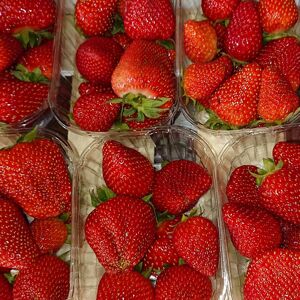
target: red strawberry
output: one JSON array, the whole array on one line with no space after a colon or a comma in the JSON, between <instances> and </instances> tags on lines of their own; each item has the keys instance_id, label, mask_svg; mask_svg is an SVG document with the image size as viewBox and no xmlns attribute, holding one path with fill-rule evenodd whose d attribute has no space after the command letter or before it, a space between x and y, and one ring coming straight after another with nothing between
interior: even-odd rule
<instances>
[{"instance_id":1,"label":"red strawberry","mask_svg":"<svg viewBox=\"0 0 300 300\"><path fill-rule=\"evenodd\" d=\"M285 166L290 167L299 167L300 169L300 144L298 143L284 142L277 142L273 149L273 156L275 163L277 163L281 160L283 161Z\"/></svg>"},{"instance_id":2,"label":"red strawberry","mask_svg":"<svg viewBox=\"0 0 300 300\"><path fill-rule=\"evenodd\" d=\"M209 278L199 273L186 265L178 266L171 267L167 269L159 276L156 284L155 295L155 300L187 300L185 299L194 300L200 299L203 300L207 300L211 299L212 295L212 286L211 282Z\"/></svg>"},{"instance_id":3,"label":"red strawberry","mask_svg":"<svg viewBox=\"0 0 300 300\"><path fill-rule=\"evenodd\" d=\"M153 197L153 205L160 211L168 211L168 213L177 215L187 211L195 205L201 196L203 196L210 188L212 184L212 180L206 169L194 162L186 160L177 160L169 163L161 170L156 173L154 184Z\"/></svg>"},{"instance_id":4,"label":"red strawberry","mask_svg":"<svg viewBox=\"0 0 300 300\"><path fill-rule=\"evenodd\" d=\"M122 18L123 19L124 19L126 6L125 7L126 3L127 0L119 0L118 3L118 12Z\"/></svg>"},{"instance_id":5,"label":"red strawberry","mask_svg":"<svg viewBox=\"0 0 300 300\"><path fill-rule=\"evenodd\" d=\"M172 5L170 0L159 0L155 1L143 0L126 0L124 4L124 9L123 14L125 31L127 35L133 39L150 39L148 40L166 39L171 38L175 30L175 18Z\"/></svg>"},{"instance_id":6,"label":"red strawberry","mask_svg":"<svg viewBox=\"0 0 300 300\"><path fill-rule=\"evenodd\" d=\"M236 126L243 126L247 125L257 117L257 106L260 87L261 75L262 71L259 65L255 63L251 63L242 68L242 69L233 75L221 85L210 99L210 107L223 121Z\"/></svg>"},{"instance_id":7,"label":"red strawberry","mask_svg":"<svg viewBox=\"0 0 300 300\"><path fill-rule=\"evenodd\" d=\"M101 279L98 288L97 300L103 300L124 299L129 300L133 299L142 300L154 300L154 291L150 281L137 272L128 271L123 273L113 274L105 273Z\"/></svg>"},{"instance_id":8,"label":"red strawberry","mask_svg":"<svg viewBox=\"0 0 300 300\"><path fill-rule=\"evenodd\" d=\"M203 12L205 16L213 21L226 19L231 16L231 15L240 2L240 0L225 0L227 1L221 0L202 0L201 4Z\"/></svg>"},{"instance_id":9,"label":"red strawberry","mask_svg":"<svg viewBox=\"0 0 300 300\"><path fill-rule=\"evenodd\" d=\"M173 234L173 243L178 254L189 265L198 272L208 276L214 276L217 271L219 259L219 244L218 231L215 225L210 220L198 216L189 218L186 222L180 223L176 228Z\"/></svg>"},{"instance_id":10,"label":"red strawberry","mask_svg":"<svg viewBox=\"0 0 300 300\"><path fill-rule=\"evenodd\" d=\"M298 89L300 85L300 45L297 39L293 37L285 37L270 42L262 49L256 59L256 60L262 67L273 66L281 71L282 73L290 83L294 91Z\"/></svg>"},{"instance_id":11,"label":"red strawberry","mask_svg":"<svg viewBox=\"0 0 300 300\"><path fill-rule=\"evenodd\" d=\"M143 260L143 270L147 270L151 268L154 274L158 271L162 271L166 266L174 266L178 264L180 258L175 249L171 239L167 238L163 238L161 239L157 239L154 243L148 250Z\"/></svg>"},{"instance_id":12,"label":"red strawberry","mask_svg":"<svg viewBox=\"0 0 300 300\"><path fill-rule=\"evenodd\" d=\"M79 85L78 90L80 94L80 95L84 95L98 93L113 93L113 91L111 87L111 85L105 84L94 84L90 82L83 82Z\"/></svg>"},{"instance_id":13,"label":"red strawberry","mask_svg":"<svg viewBox=\"0 0 300 300\"><path fill-rule=\"evenodd\" d=\"M2 77L0 80L0 122L11 124L15 124L24 120L25 119L30 117L42 109L46 105L46 101L48 96L48 85L38 83L26 82L21 81L16 79L6 79Z\"/></svg>"},{"instance_id":14,"label":"red strawberry","mask_svg":"<svg viewBox=\"0 0 300 300\"><path fill-rule=\"evenodd\" d=\"M7 0L2 0L0 8L0 32L12 32L16 33L21 31L24 29L41 30L46 29L50 27L54 24L56 16L56 5L54 0L13 0L15 1Z\"/></svg>"},{"instance_id":15,"label":"red strawberry","mask_svg":"<svg viewBox=\"0 0 300 300\"><path fill-rule=\"evenodd\" d=\"M75 8L75 17L76 25L82 30L84 34L90 36L97 35L101 35L108 31L112 29L113 23L113 17L117 10L118 0L77 0Z\"/></svg>"},{"instance_id":16,"label":"red strawberry","mask_svg":"<svg viewBox=\"0 0 300 300\"><path fill-rule=\"evenodd\" d=\"M236 248L242 255L250 258L254 258L268 251L279 247L281 242L281 231L279 222L268 212L259 208L245 206L235 203L228 203L223 206L223 217L229 231L233 243Z\"/></svg>"},{"instance_id":17,"label":"red strawberry","mask_svg":"<svg viewBox=\"0 0 300 300\"><path fill-rule=\"evenodd\" d=\"M234 58L241 61L247 61L251 60L256 57L260 50L262 46L262 31L261 29L259 15L256 8L256 4L251 1L246 1L240 3L234 12L227 28L227 33L225 37L225 48L226 52Z\"/></svg>"},{"instance_id":18,"label":"red strawberry","mask_svg":"<svg viewBox=\"0 0 300 300\"><path fill-rule=\"evenodd\" d=\"M1 150L0 161L1 170L0 175L0 194L12 199L20 205L27 214L35 218L45 218L57 216L64 212L70 211L71 207L71 184L65 160L60 148L57 144L50 140L44 139L37 139L30 142L21 142L9 149Z\"/></svg>"},{"instance_id":19,"label":"red strawberry","mask_svg":"<svg viewBox=\"0 0 300 300\"><path fill-rule=\"evenodd\" d=\"M94 83L110 83L112 74L114 70L118 63L123 51L122 47L111 38L99 37L92 37L81 44L77 50L76 57L76 65L80 73L88 80Z\"/></svg>"},{"instance_id":20,"label":"red strawberry","mask_svg":"<svg viewBox=\"0 0 300 300\"><path fill-rule=\"evenodd\" d=\"M153 166L149 160L135 149L127 147L116 141L111 140L105 142L102 150L103 154L102 171L104 180L108 187L118 194L139 197L145 196L151 192L152 184L153 184L154 172Z\"/></svg>"},{"instance_id":21,"label":"red strawberry","mask_svg":"<svg viewBox=\"0 0 300 300\"><path fill-rule=\"evenodd\" d=\"M137 114L135 114L132 116L128 117L124 117L123 120L128 126L130 129L137 130L141 130L149 128L151 128L164 124L168 122L168 114L164 113L158 118L154 119L148 119L148 118L143 121L133 120L133 118L137 118Z\"/></svg>"},{"instance_id":22,"label":"red strawberry","mask_svg":"<svg viewBox=\"0 0 300 300\"><path fill-rule=\"evenodd\" d=\"M171 220L166 220L159 224L157 230L157 236L160 240L161 239L167 238L172 239L174 230L175 230L176 226L180 223L181 219L181 216L178 216Z\"/></svg>"},{"instance_id":23,"label":"red strawberry","mask_svg":"<svg viewBox=\"0 0 300 300\"><path fill-rule=\"evenodd\" d=\"M121 45L123 49L125 49L132 43L132 39L127 35L124 33L118 33L114 35L113 36L113 40L117 42L120 46Z\"/></svg>"},{"instance_id":24,"label":"red strawberry","mask_svg":"<svg viewBox=\"0 0 300 300\"><path fill-rule=\"evenodd\" d=\"M226 189L226 193L228 201L231 202L248 205L253 206L260 206L260 196L258 190L258 186L256 185L256 181L254 176L250 174L250 172L255 173L257 172L257 167L250 165L243 165L233 170L231 175L227 184Z\"/></svg>"},{"instance_id":25,"label":"red strawberry","mask_svg":"<svg viewBox=\"0 0 300 300\"><path fill-rule=\"evenodd\" d=\"M13 300L12 287L3 275L0 275L0 299L3 300Z\"/></svg>"},{"instance_id":26,"label":"red strawberry","mask_svg":"<svg viewBox=\"0 0 300 300\"><path fill-rule=\"evenodd\" d=\"M91 131L102 131L104 132L110 130L113 124L119 116L121 109L121 104L116 104L108 103L109 100L116 98L116 96L112 93L93 93L91 94L83 95L76 101L73 110L73 116L76 123L81 129Z\"/></svg>"},{"instance_id":27,"label":"red strawberry","mask_svg":"<svg viewBox=\"0 0 300 300\"><path fill-rule=\"evenodd\" d=\"M297 6L294 0L260 0L258 3L258 9L260 16L262 26L264 31L268 33L276 33L286 31L295 25L298 19L298 11Z\"/></svg>"},{"instance_id":28,"label":"red strawberry","mask_svg":"<svg viewBox=\"0 0 300 300\"><path fill-rule=\"evenodd\" d=\"M214 28L209 21L202 21L188 20L184 25L184 46L185 52L187 56L192 62L197 63L205 63L211 61L215 56L217 52L217 36L216 32Z\"/></svg>"},{"instance_id":29,"label":"red strawberry","mask_svg":"<svg viewBox=\"0 0 300 300\"><path fill-rule=\"evenodd\" d=\"M232 65L231 60L226 56L222 57L209 63L203 64L191 64L185 71L183 82L185 93L187 96L201 103L203 106L208 107L209 105L208 100L211 95L224 80L229 76L232 71Z\"/></svg>"},{"instance_id":30,"label":"red strawberry","mask_svg":"<svg viewBox=\"0 0 300 300\"><path fill-rule=\"evenodd\" d=\"M0 266L6 268L11 268L22 269L28 267L40 254L38 247L33 238L28 224L19 208L11 201L2 199L0 201L0 230L1 234L0 249Z\"/></svg>"},{"instance_id":31,"label":"red strawberry","mask_svg":"<svg viewBox=\"0 0 300 300\"><path fill-rule=\"evenodd\" d=\"M23 49L21 44L17 39L12 36L5 34L0 34L0 72L2 72L11 66L23 52Z\"/></svg>"},{"instance_id":32,"label":"red strawberry","mask_svg":"<svg viewBox=\"0 0 300 300\"><path fill-rule=\"evenodd\" d=\"M268 67L262 71L262 76L261 85L259 97L258 108L258 112L261 118L265 119L267 122L284 121L289 114L293 112L299 107L300 103L299 98L295 92L292 89L289 82L281 75L281 73L272 67Z\"/></svg>"},{"instance_id":33,"label":"red strawberry","mask_svg":"<svg viewBox=\"0 0 300 300\"><path fill-rule=\"evenodd\" d=\"M51 253L55 252L61 248L65 242L68 234L66 225L60 220L56 218L52 218L48 219L41 220L35 219L30 225L31 231L34 238L42 253Z\"/></svg>"},{"instance_id":34,"label":"red strawberry","mask_svg":"<svg viewBox=\"0 0 300 300\"><path fill-rule=\"evenodd\" d=\"M283 247L288 249L300 251L300 226L285 221L281 221L282 239L282 245Z\"/></svg>"},{"instance_id":35,"label":"red strawberry","mask_svg":"<svg viewBox=\"0 0 300 300\"><path fill-rule=\"evenodd\" d=\"M148 248L153 244L155 237L155 216L152 207L142 200L126 196L117 196L98 206L88 217L85 224L85 232L86 240L94 251L99 261L107 272L117 272L132 269L142 258L145 254Z\"/></svg>"},{"instance_id":36,"label":"red strawberry","mask_svg":"<svg viewBox=\"0 0 300 300\"><path fill-rule=\"evenodd\" d=\"M227 30L225 26L221 23L216 23L214 26L215 32L216 30L217 38L217 43L218 49L224 49L224 45L226 33Z\"/></svg>"},{"instance_id":37,"label":"red strawberry","mask_svg":"<svg viewBox=\"0 0 300 300\"><path fill-rule=\"evenodd\" d=\"M15 282L13 290L13 299L41 299L62 300L68 298L70 277L70 268L68 264L56 257L47 255L41 257L33 264L28 268L20 271Z\"/></svg>"},{"instance_id":38,"label":"red strawberry","mask_svg":"<svg viewBox=\"0 0 300 300\"><path fill-rule=\"evenodd\" d=\"M252 261L247 272L244 288L244 299L247 300L286 299L299 299L300 291L300 273L299 269L300 261L300 252L283 249L275 249Z\"/></svg>"}]
</instances>

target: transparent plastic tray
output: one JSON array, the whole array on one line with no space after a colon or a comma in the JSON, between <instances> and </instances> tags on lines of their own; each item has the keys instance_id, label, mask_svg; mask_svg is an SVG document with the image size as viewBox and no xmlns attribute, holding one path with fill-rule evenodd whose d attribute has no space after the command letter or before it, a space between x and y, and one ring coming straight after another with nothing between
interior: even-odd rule
<instances>
[{"instance_id":1,"label":"transparent plastic tray","mask_svg":"<svg viewBox=\"0 0 300 300\"><path fill-rule=\"evenodd\" d=\"M203 165L208 171L213 178L213 186L209 192L199 199L197 206L202 208L204 216L212 220L219 230L220 244L220 258L218 271L216 276L212 278L214 293L212 299L225 299L226 288L227 284L226 257L224 250L223 240L224 228L219 216L220 212L220 204L216 195L215 187L217 186L215 170L215 156L207 143L198 136L194 131L175 126L171 127L166 126L147 131L132 133L110 134L102 138L99 138L89 145L81 157L78 168L80 187L80 202L77 208L78 222L78 229L79 244L75 259L78 265L79 277L78 294L80 299L85 300L87 299L92 300L96 299L98 284L104 272L103 268L99 263L94 253L85 240L84 229L84 224L88 215L94 208L91 204L89 192L94 189L105 184L102 175L102 147L106 140L114 139L122 143L139 151L150 159L150 160L157 169L161 168L161 163L166 160L170 161L178 159L186 159L191 160Z\"/></svg>"},{"instance_id":2,"label":"transparent plastic tray","mask_svg":"<svg viewBox=\"0 0 300 300\"><path fill-rule=\"evenodd\" d=\"M275 144L280 141L300 142L300 125L289 125L284 128L275 129L266 133L253 134L239 138L235 141L228 144L223 150L220 156L218 167L218 197L222 204L227 203L226 190L226 186L231 174L235 168L246 164L250 164L258 166L262 166L262 159L265 158L272 157L272 151ZM226 254L227 256L229 276L229 294L233 300L238 300L243 299L243 283L248 264L248 260L240 255L235 249L231 241L229 233L226 228L225 242L226 240Z\"/></svg>"},{"instance_id":3,"label":"transparent plastic tray","mask_svg":"<svg viewBox=\"0 0 300 300\"><path fill-rule=\"evenodd\" d=\"M67 129L79 134L88 134L92 136L96 136L103 135L103 132L98 132L84 131L77 126L74 121L70 121L69 116L76 101L80 96L78 89L80 83L85 81L77 70L75 60L76 52L79 46L86 38L76 30L74 18L75 0L62 0L62 13L61 18L62 18L60 43L61 57L57 56L56 66L59 70L60 75L57 79L56 84L52 86L52 91L50 99L50 105L54 114L60 125ZM179 103L178 98L178 92L176 92L176 96L175 103L169 112L168 118L165 121L166 124L172 122L178 110ZM179 90L179 83L178 76L176 76L176 89ZM178 71L179 67L174 66L175 75L178 75ZM175 4L176 0L172 0L176 15L176 6Z\"/></svg>"},{"instance_id":4,"label":"transparent plastic tray","mask_svg":"<svg viewBox=\"0 0 300 300\"><path fill-rule=\"evenodd\" d=\"M57 134L52 131L45 129L40 129L38 133L38 138L44 138L49 139L56 143L60 147L66 163L68 166L68 170L70 175L72 179L72 222L71 237L67 239L72 243L66 243L62 247L57 253L58 256L64 254L65 259L70 263L70 289L69 294L67 300L75 299L74 294L76 290L75 287L77 283L78 274L74 260L76 249L75 245L77 240L76 236L77 232L74 230L76 221L74 210L78 202L78 180L76 165L78 160L75 152L72 148L61 136ZM26 130L10 131L11 132L0 133L0 148L9 146L14 145L17 140L21 135L26 133ZM65 255L69 250L69 252L65 257Z\"/></svg>"}]
</instances>

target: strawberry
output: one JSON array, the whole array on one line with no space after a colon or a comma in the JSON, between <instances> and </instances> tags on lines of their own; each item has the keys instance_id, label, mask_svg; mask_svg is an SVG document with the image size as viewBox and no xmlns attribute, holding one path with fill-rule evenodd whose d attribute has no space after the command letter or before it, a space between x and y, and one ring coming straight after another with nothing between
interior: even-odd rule
<instances>
[{"instance_id":1,"label":"strawberry","mask_svg":"<svg viewBox=\"0 0 300 300\"><path fill-rule=\"evenodd\" d=\"M217 38L217 45L218 49L224 50L224 45L226 33L227 30L225 26L221 23L216 23L214 26L215 32L216 30Z\"/></svg>"},{"instance_id":2,"label":"strawberry","mask_svg":"<svg viewBox=\"0 0 300 300\"><path fill-rule=\"evenodd\" d=\"M286 119L289 114L294 112L298 108L300 104L299 98L295 92L292 89L289 82L281 75L281 73L272 67L268 67L263 70L262 75L261 86L259 95L258 108L258 112L261 118L262 118L268 122L283 121Z\"/></svg>"},{"instance_id":3,"label":"strawberry","mask_svg":"<svg viewBox=\"0 0 300 300\"><path fill-rule=\"evenodd\" d=\"M282 237L282 247L288 249L300 251L300 226L292 223L281 220L280 225L281 223Z\"/></svg>"},{"instance_id":4,"label":"strawberry","mask_svg":"<svg viewBox=\"0 0 300 300\"><path fill-rule=\"evenodd\" d=\"M139 197L147 196L151 191L154 175L154 170L150 161L135 149L127 147L116 141L110 140L105 142L102 150L103 156L102 169L103 177L107 186L117 194Z\"/></svg>"},{"instance_id":5,"label":"strawberry","mask_svg":"<svg viewBox=\"0 0 300 300\"><path fill-rule=\"evenodd\" d=\"M56 5L54 0L13 0L15 1L7 0L2 0L0 8L0 32L15 33L19 32L25 29L27 30L29 29L38 31L39 30L47 29L53 26L56 18Z\"/></svg>"},{"instance_id":6,"label":"strawberry","mask_svg":"<svg viewBox=\"0 0 300 300\"><path fill-rule=\"evenodd\" d=\"M12 199L20 205L27 214L35 218L45 218L57 216L64 212L70 211L71 207L71 184L65 160L60 148L55 142L45 139L37 139L35 140L26 142L20 142L8 149L1 150L0 161L0 194Z\"/></svg>"},{"instance_id":7,"label":"strawberry","mask_svg":"<svg viewBox=\"0 0 300 300\"><path fill-rule=\"evenodd\" d=\"M22 54L23 50L21 43L15 38L14 37L7 34L0 34L0 72L2 72L11 66L18 58L21 54Z\"/></svg>"},{"instance_id":8,"label":"strawberry","mask_svg":"<svg viewBox=\"0 0 300 300\"><path fill-rule=\"evenodd\" d=\"M127 35L125 34L127 33L116 33L118 34L114 34L112 38L113 38L113 40L119 44L123 49L125 49L132 43L132 39Z\"/></svg>"},{"instance_id":9,"label":"strawberry","mask_svg":"<svg viewBox=\"0 0 300 300\"><path fill-rule=\"evenodd\" d=\"M150 40L165 39L171 38L175 30L175 17L172 5L170 0L159 0L155 1L143 0L126 0L124 4L123 12L124 24L125 31L127 35L133 39L146 39Z\"/></svg>"},{"instance_id":10,"label":"strawberry","mask_svg":"<svg viewBox=\"0 0 300 300\"><path fill-rule=\"evenodd\" d=\"M154 290L151 284L150 280L146 279L140 274L136 272L132 271L122 272L124 273L113 274L105 273L102 277L99 284L98 289L97 300L101 300L106 299L106 300L121 299L131 300L135 299L140 300L154 300Z\"/></svg>"},{"instance_id":11,"label":"strawberry","mask_svg":"<svg viewBox=\"0 0 300 300\"><path fill-rule=\"evenodd\" d=\"M110 83L112 74L122 54L123 50L121 46L111 38L99 37L93 37L88 39L81 44L77 50L76 55L76 65L80 73L89 81L93 83Z\"/></svg>"},{"instance_id":12,"label":"strawberry","mask_svg":"<svg viewBox=\"0 0 300 300\"><path fill-rule=\"evenodd\" d=\"M231 237L231 239L235 247L242 255L250 258L254 258L268 251L279 247L281 240L281 231L279 222L268 212L262 209L238 204L239 203L228 203L223 206L223 218Z\"/></svg>"},{"instance_id":13,"label":"strawberry","mask_svg":"<svg viewBox=\"0 0 300 300\"><path fill-rule=\"evenodd\" d=\"M157 236L159 239L163 239L167 238L172 239L173 233L176 227L180 222L181 220L181 216L176 216L175 218L170 220L166 220L162 222L158 225L157 232Z\"/></svg>"},{"instance_id":14,"label":"strawberry","mask_svg":"<svg viewBox=\"0 0 300 300\"><path fill-rule=\"evenodd\" d=\"M216 32L214 28L209 21L202 21L188 20L184 25L184 47L186 55L192 62L197 63L205 63L210 61L214 58L217 53L217 36Z\"/></svg>"},{"instance_id":15,"label":"strawberry","mask_svg":"<svg viewBox=\"0 0 300 300\"><path fill-rule=\"evenodd\" d=\"M186 265L178 266L171 267L167 269L159 276L156 284L155 295L155 300L184 300L188 299L193 300L199 299L203 300L207 300L211 299L212 295L212 286L211 282L209 278L199 273Z\"/></svg>"},{"instance_id":16,"label":"strawberry","mask_svg":"<svg viewBox=\"0 0 300 300\"><path fill-rule=\"evenodd\" d=\"M262 71L259 65L255 63L252 63L247 65L224 82L210 98L210 107L218 116L223 121L236 126L243 126L247 125L257 117L257 106L260 87L261 75Z\"/></svg>"},{"instance_id":17,"label":"strawberry","mask_svg":"<svg viewBox=\"0 0 300 300\"><path fill-rule=\"evenodd\" d=\"M0 266L6 268L11 268L22 269L27 267L41 254L31 234L29 226L20 209L11 201L2 198L0 201L0 230L1 234L0 249Z\"/></svg>"},{"instance_id":18,"label":"strawberry","mask_svg":"<svg viewBox=\"0 0 300 300\"><path fill-rule=\"evenodd\" d=\"M118 3L118 12L120 15L122 19L124 19L126 6L125 7L127 0L119 0Z\"/></svg>"},{"instance_id":19,"label":"strawberry","mask_svg":"<svg viewBox=\"0 0 300 300\"><path fill-rule=\"evenodd\" d=\"M238 5L240 1L241 0L225 0L227 1L221 0L202 0L201 6L204 14L206 17L213 21L219 20L223 20L229 18L235 9Z\"/></svg>"},{"instance_id":20,"label":"strawberry","mask_svg":"<svg viewBox=\"0 0 300 300\"><path fill-rule=\"evenodd\" d=\"M298 11L297 6L294 0L262 0L258 2L258 9L260 16L262 26L264 31L268 33L278 33L284 31L286 31L295 25L298 19Z\"/></svg>"},{"instance_id":21,"label":"strawberry","mask_svg":"<svg viewBox=\"0 0 300 300\"><path fill-rule=\"evenodd\" d=\"M25 82L12 78L10 79L1 77L0 80L0 122L11 124L15 124L24 120L25 119L30 117L34 114L41 110L44 106L48 96L48 86L44 84L37 83Z\"/></svg>"},{"instance_id":22,"label":"strawberry","mask_svg":"<svg viewBox=\"0 0 300 300\"><path fill-rule=\"evenodd\" d=\"M210 220L197 216L195 217L191 217L186 221L179 224L174 231L172 240L176 250L180 257L182 257L185 262L198 272L208 276L214 276L217 271L219 259L219 244L218 231L215 225Z\"/></svg>"},{"instance_id":23,"label":"strawberry","mask_svg":"<svg viewBox=\"0 0 300 300\"><path fill-rule=\"evenodd\" d=\"M152 202L158 211L168 211L168 213L176 215L180 214L189 210L196 204L200 197L204 195L210 188L212 184L212 180L206 169L194 162L186 160L177 160L169 163L161 170L157 172L155 177Z\"/></svg>"},{"instance_id":24,"label":"strawberry","mask_svg":"<svg viewBox=\"0 0 300 300\"><path fill-rule=\"evenodd\" d=\"M78 90L80 94L80 95L84 95L98 93L113 93L113 91L110 84L94 84L90 82L83 82L79 85Z\"/></svg>"},{"instance_id":25,"label":"strawberry","mask_svg":"<svg viewBox=\"0 0 300 300\"><path fill-rule=\"evenodd\" d=\"M98 206L88 217L85 224L85 232L86 240L94 251L99 261L107 272L118 272L132 269L143 257L148 249L153 243L155 239L155 216L152 207L142 200L136 198L125 196L117 196Z\"/></svg>"},{"instance_id":26,"label":"strawberry","mask_svg":"<svg viewBox=\"0 0 300 300\"><path fill-rule=\"evenodd\" d=\"M36 260L29 268L20 271L15 282L13 289L13 295L14 299L41 299L62 300L68 298L70 277L70 268L68 264L54 256L45 255Z\"/></svg>"},{"instance_id":27,"label":"strawberry","mask_svg":"<svg viewBox=\"0 0 300 300\"><path fill-rule=\"evenodd\" d=\"M84 130L91 131L102 131L104 132L110 130L113 124L119 116L121 109L121 104L108 103L109 100L116 98L116 96L112 93L93 93L91 94L83 95L76 101L73 110L73 114L74 120L79 127Z\"/></svg>"},{"instance_id":28,"label":"strawberry","mask_svg":"<svg viewBox=\"0 0 300 300\"><path fill-rule=\"evenodd\" d=\"M101 35L112 29L113 25L113 17L117 10L118 0L77 0L75 8L75 21L77 26L82 30L85 35L92 36L97 35Z\"/></svg>"},{"instance_id":29,"label":"strawberry","mask_svg":"<svg viewBox=\"0 0 300 300\"><path fill-rule=\"evenodd\" d=\"M299 299L300 291L300 273L299 269L300 261L300 252L293 251L285 249L275 249L252 261L247 272L244 288L244 299L247 300L286 299Z\"/></svg>"},{"instance_id":30,"label":"strawberry","mask_svg":"<svg viewBox=\"0 0 300 300\"><path fill-rule=\"evenodd\" d=\"M123 118L124 123L127 124L129 128L137 131L149 128L152 128L160 125L165 124L168 122L168 114L166 113L162 113L159 118L153 119L148 118L143 121L139 121L134 118L137 118L137 114L135 114L132 116Z\"/></svg>"},{"instance_id":31,"label":"strawberry","mask_svg":"<svg viewBox=\"0 0 300 300\"><path fill-rule=\"evenodd\" d=\"M236 168L232 173L227 184L226 189L226 193L228 201L240 204L243 204L251 206L260 206L260 196L258 190L258 186L256 185L256 181L254 176L252 176L250 172L255 173L257 172L257 167L250 165L243 165Z\"/></svg>"},{"instance_id":32,"label":"strawberry","mask_svg":"<svg viewBox=\"0 0 300 300\"><path fill-rule=\"evenodd\" d=\"M273 149L273 156L275 163L277 163L281 160L283 161L285 166L288 167L296 167L300 168L300 144L298 143L284 142L279 142L277 143L276 143Z\"/></svg>"},{"instance_id":33,"label":"strawberry","mask_svg":"<svg viewBox=\"0 0 300 300\"><path fill-rule=\"evenodd\" d=\"M255 3L251 1L246 1L240 3L234 12L227 28L227 32L226 34L224 43L226 52L234 58L241 61L249 61L256 57L260 50L262 46L262 33L259 16Z\"/></svg>"},{"instance_id":34,"label":"strawberry","mask_svg":"<svg viewBox=\"0 0 300 300\"><path fill-rule=\"evenodd\" d=\"M284 37L270 42L265 45L262 49L256 59L257 62L263 67L272 66L280 70L285 77L290 83L294 91L297 91L300 85L300 45L297 39L293 37Z\"/></svg>"},{"instance_id":35,"label":"strawberry","mask_svg":"<svg viewBox=\"0 0 300 300\"><path fill-rule=\"evenodd\" d=\"M41 220L35 219L30 225L31 231L34 238L42 253L51 253L55 252L61 248L65 242L68 234L66 225L60 220L56 218L52 218L48 219Z\"/></svg>"},{"instance_id":36,"label":"strawberry","mask_svg":"<svg viewBox=\"0 0 300 300\"><path fill-rule=\"evenodd\" d=\"M163 238L161 239L157 239L154 243L148 250L143 260L143 270L147 270L151 269L154 274L161 271L167 266L174 266L178 264L180 258L175 249L171 239L167 238Z\"/></svg>"},{"instance_id":37,"label":"strawberry","mask_svg":"<svg viewBox=\"0 0 300 300\"><path fill-rule=\"evenodd\" d=\"M232 65L231 60L226 56L222 57L209 63L203 64L193 64L189 65L185 72L183 80L183 84L186 95L191 98L197 101L204 106L207 107L209 106L208 100L211 95L225 79L229 76L232 71Z\"/></svg>"},{"instance_id":38,"label":"strawberry","mask_svg":"<svg viewBox=\"0 0 300 300\"><path fill-rule=\"evenodd\" d=\"M3 300L13 300L12 287L7 280L3 275L0 275L0 299Z\"/></svg>"}]
</instances>

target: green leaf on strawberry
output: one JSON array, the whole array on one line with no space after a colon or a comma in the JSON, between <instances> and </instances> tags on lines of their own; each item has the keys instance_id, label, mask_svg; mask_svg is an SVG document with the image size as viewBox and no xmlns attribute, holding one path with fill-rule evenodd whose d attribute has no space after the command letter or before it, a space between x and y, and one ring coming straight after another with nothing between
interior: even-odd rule
<instances>
[{"instance_id":1,"label":"green leaf on strawberry","mask_svg":"<svg viewBox=\"0 0 300 300\"><path fill-rule=\"evenodd\" d=\"M90 192L91 202L94 207L96 207L100 204L116 196L116 195L112 190L105 186L99 188L97 188L95 192L94 190Z\"/></svg>"},{"instance_id":2,"label":"green leaf on strawberry","mask_svg":"<svg viewBox=\"0 0 300 300\"><path fill-rule=\"evenodd\" d=\"M32 48L37 46L40 45L44 38L45 39L53 39L53 34L47 31L38 31L28 30L24 30L14 35L22 44L22 45L26 50L28 47Z\"/></svg>"},{"instance_id":3,"label":"green leaf on strawberry","mask_svg":"<svg viewBox=\"0 0 300 300\"><path fill-rule=\"evenodd\" d=\"M22 81L29 82L35 82L47 84L49 83L49 81L42 73L41 69L38 67L36 68L31 72L24 66L20 64L18 64L15 71L12 71L12 74L18 79Z\"/></svg>"},{"instance_id":4,"label":"green leaf on strawberry","mask_svg":"<svg viewBox=\"0 0 300 300\"><path fill-rule=\"evenodd\" d=\"M114 19L114 23L113 28L111 32L114 35L118 33L125 33L124 24L122 18L119 14L116 14Z\"/></svg>"}]
</instances>

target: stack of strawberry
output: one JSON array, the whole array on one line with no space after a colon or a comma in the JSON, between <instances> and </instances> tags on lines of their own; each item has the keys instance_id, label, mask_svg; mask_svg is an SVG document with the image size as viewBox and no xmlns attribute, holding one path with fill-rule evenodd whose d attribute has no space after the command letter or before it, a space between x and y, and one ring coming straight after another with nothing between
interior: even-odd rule
<instances>
[{"instance_id":1,"label":"stack of strawberry","mask_svg":"<svg viewBox=\"0 0 300 300\"><path fill-rule=\"evenodd\" d=\"M7 124L14 125L29 119L45 107L48 95L48 84L52 74L52 47L53 49L52 33L45 30L52 31L55 23L56 11L55 0L41 0L25 1L19 0L15 1L7 0L3 0L0 6L0 122Z\"/></svg>"},{"instance_id":2,"label":"stack of strawberry","mask_svg":"<svg viewBox=\"0 0 300 300\"><path fill-rule=\"evenodd\" d=\"M91 193L92 202L96 207L87 217L85 225L85 237L106 272L99 283L97 299L161 299L165 300L202 299L211 299L213 291L210 276L215 276L218 268L219 258L219 244L218 231L215 225L208 219L195 214L183 215L197 204L199 198L208 192L212 184L212 180L206 169L194 162L186 160L177 160L166 163L161 170L156 171L149 160L136 150L125 146L115 140L109 140L104 143L102 151L103 155L102 168L103 177L107 186ZM155 290L149 279L150 274Z\"/></svg>"},{"instance_id":3,"label":"stack of strawberry","mask_svg":"<svg viewBox=\"0 0 300 300\"><path fill-rule=\"evenodd\" d=\"M36 299L53 300L66 300L69 292L70 269L68 264L61 259L54 255L63 245L67 239L70 214L71 204L71 184L65 159L59 146L50 139L36 137L36 130L22 137L15 145L0 150L0 298L6 300ZM11 279L9 284L6 278Z\"/></svg>"},{"instance_id":4,"label":"stack of strawberry","mask_svg":"<svg viewBox=\"0 0 300 300\"><path fill-rule=\"evenodd\" d=\"M111 0L107 1L99 0L78 0L75 9L75 19L77 27L88 37L79 47L76 54L76 67L85 80L79 87L80 96L76 101L72 110L71 118L81 129L89 131L107 131L111 129L142 129L157 125L168 120L169 112L175 101L176 89L174 70L175 52L172 38L175 30L175 18L172 5L170 0L149 1L145 0Z\"/></svg>"},{"instance_id":5,"label":"stack of strawberry","mask_svg":"<svg viewBox=\"0 0 300 300\"><path fill-rule=\"evenodd\" d=\"M300 293L300 177L300 144L284 142L278 142L273 149L273 159L263 159L264 168L260 169L252 165L243 165L235 169L231 175L226 190L228 201L223 207L223 217L234 245L241 255L251 259L246 276L244 288L244 298L260 300L271 299L299 299Z\"/></svg>"},{"instance_id":6,"label":"stack of strawberry","mask_svg":"<svg viewBox=\"0 0 300 300\"><path fill-rule=\"evenodd\" d=\"M201 4L203 13L208 20L199 21L195 20L187 20L184 25L184 47L186 56L193 62L185 71L183 80L184 90L188 100L192 100L198 109L205 109L209 117L205 125L213 129L235 129L246 127L269 126L273 124L280 124L288 121L298 113L300 104L299 98L297 94L300 84L300 46L298 37L287 31L295 25L298 19L298 11L295 0L261 0L257 2L249 0L240 2L239 0L203 0Z\"/></svg>"}]
</instances>

